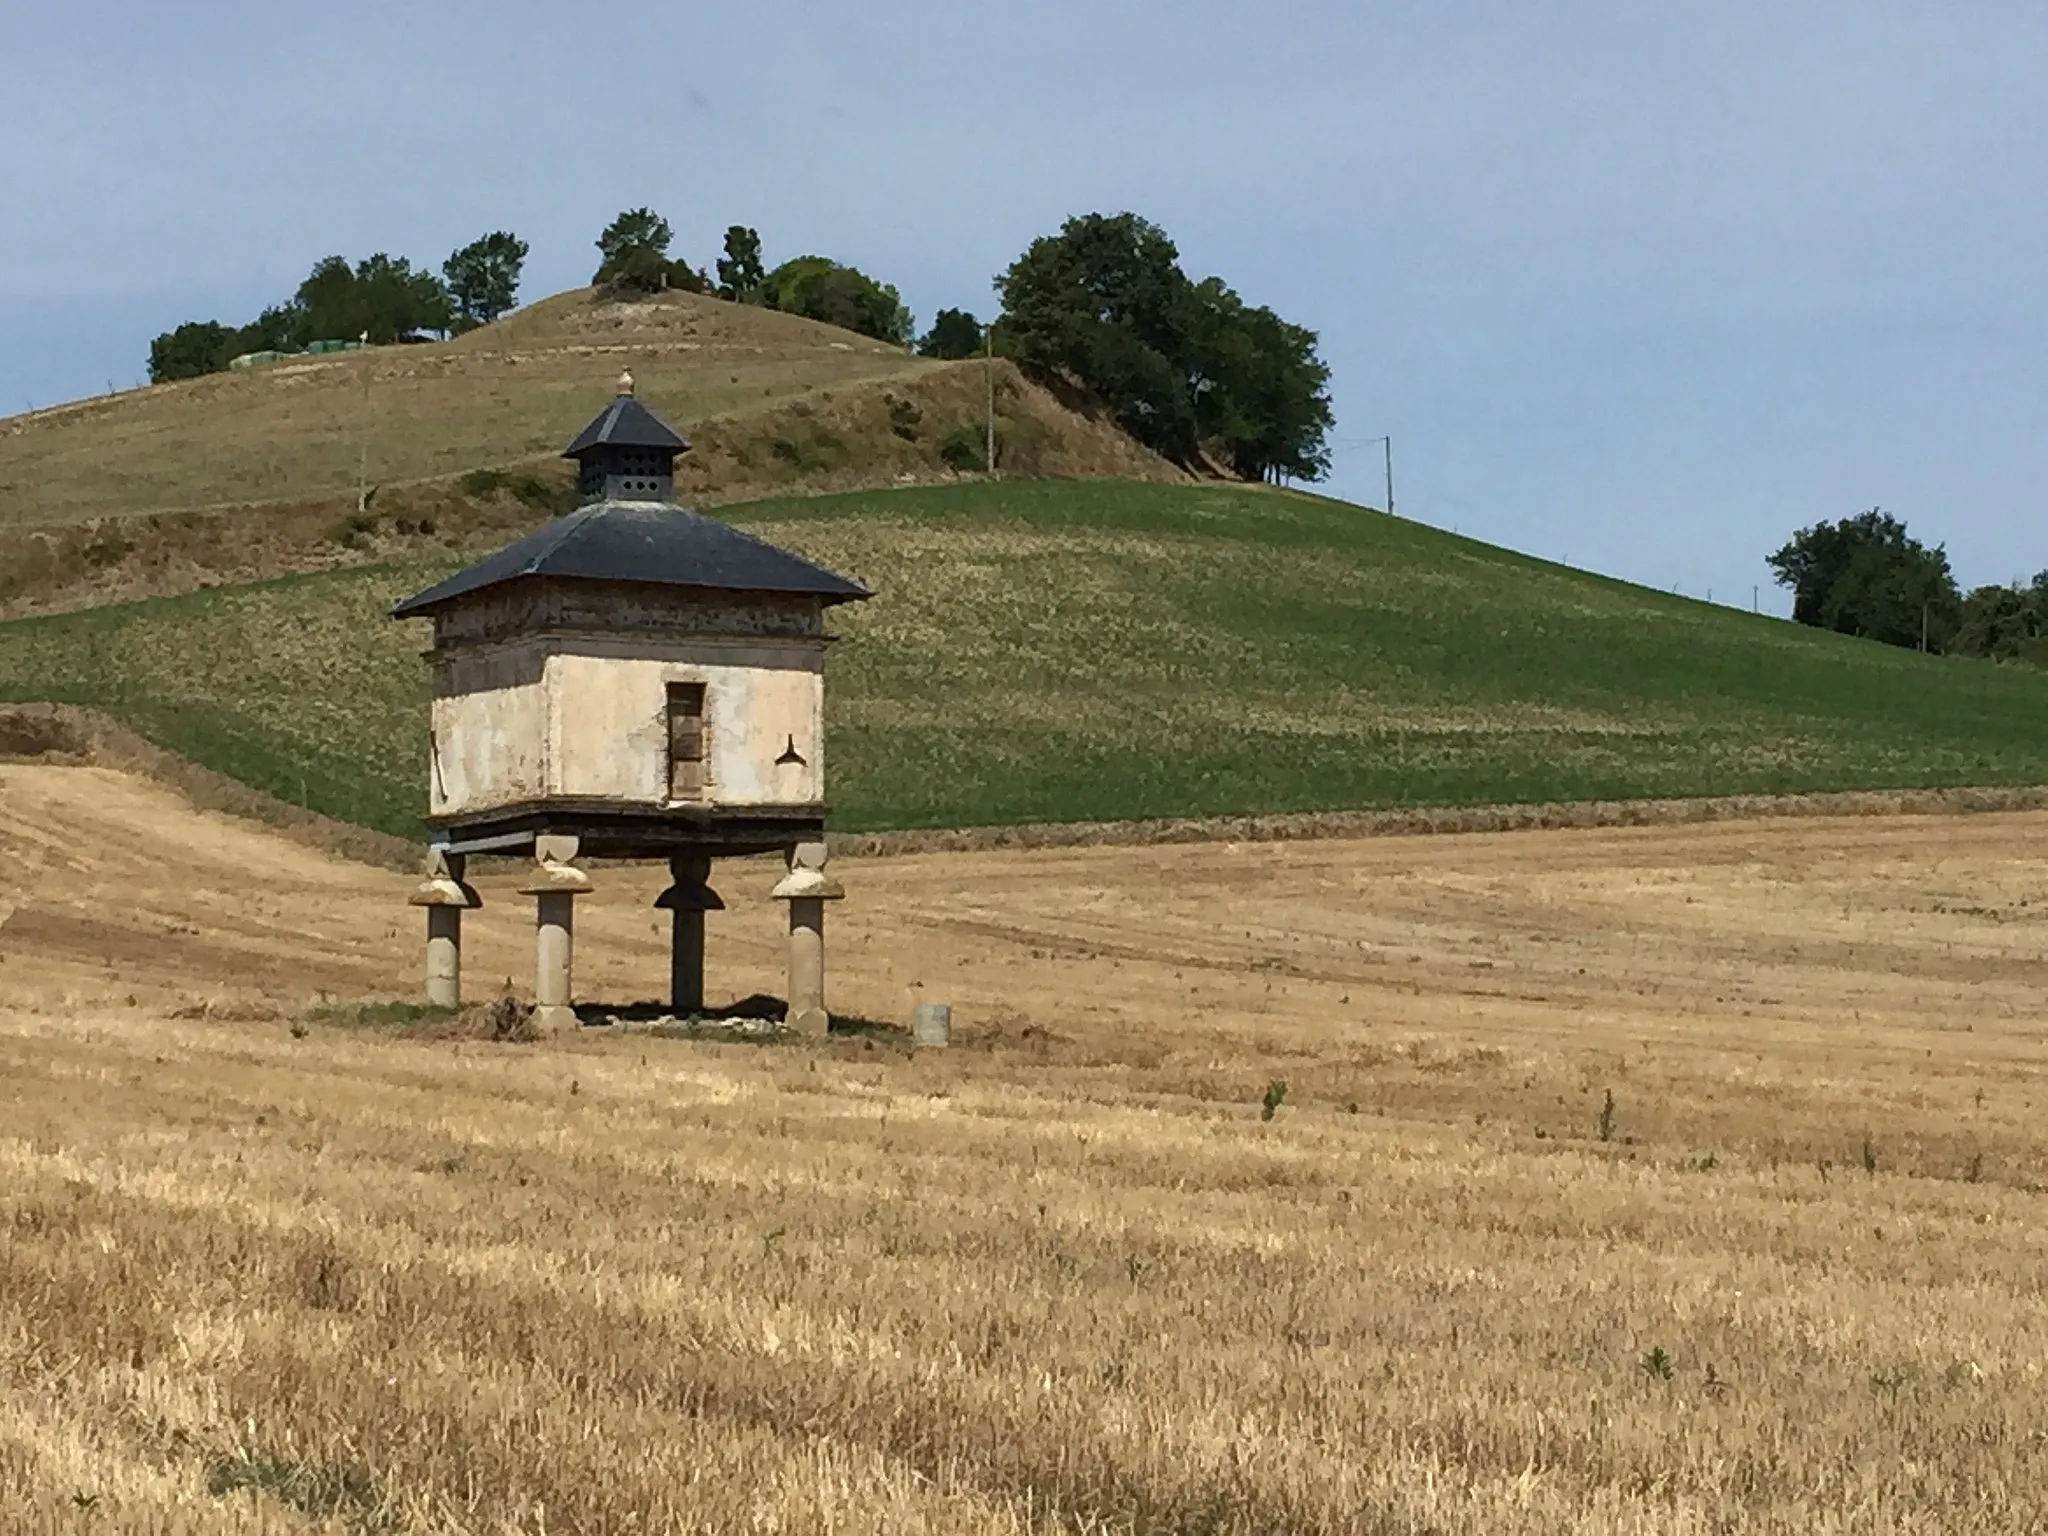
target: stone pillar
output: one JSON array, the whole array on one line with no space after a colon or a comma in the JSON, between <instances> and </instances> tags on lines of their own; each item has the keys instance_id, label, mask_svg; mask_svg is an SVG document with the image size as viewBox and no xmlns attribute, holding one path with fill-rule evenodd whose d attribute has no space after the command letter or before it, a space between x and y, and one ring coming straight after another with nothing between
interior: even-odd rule
<instances>
[{"instance_id":1,"label":"stone pillar","mask_svg":"<svg viewBox=\"0 0 2048 1536\"><path fill-rule=\"evenodd\" d=\"M428 849L424 881L408 899L409 905L427 909L426 1000L430 1006L452 1008L460 1006L460 976L461 912L482 906L479 895L464 880L466 857L437 848Z\"/></svg>"},{"instance_id":2,"label":"stone pillar","mask_svg":"<svg viewBox=\"0 0 2048 1536\"><path fill-rule=\"evenodd\" d=\"M545 833L535 839L536 872L518 889L536 897L536 954L534 1026L538 1033L549 1034L577 1024L573 1008L573 900L593 888L588 876L572 865L579 846L577 837Z\"/></svg>"},{"instance_id":3,"label":"stone pillar","mask_svg":"<svg viewBox=\"0 0 2048 1536\"><path fill-rule=\"evenodd\" d=\"M822 841L797 843L788 851L788 875L770 892L773 898L789 902L789 970L787 1026L798 1034L822 1038L828 1033L829 1017L825 1003L824 903L845 897L839 884L824 873L826 846Z\"/></svg>"},{"instance_id":4,"label":"stone pillar","mask_svg":"<svg viewBox=\"0 0 2048 1536\"><path fill-rule=\"evenodd\" d=\"M669 862L673 884L656 899L655 907L673 912L670 1002L675 1015L686 1018L701 1013L704 1005L705 913L726 909L721 897L707 885L711 862L710 857L695 852L672 855Z\"/></svg>"}]
</instances>

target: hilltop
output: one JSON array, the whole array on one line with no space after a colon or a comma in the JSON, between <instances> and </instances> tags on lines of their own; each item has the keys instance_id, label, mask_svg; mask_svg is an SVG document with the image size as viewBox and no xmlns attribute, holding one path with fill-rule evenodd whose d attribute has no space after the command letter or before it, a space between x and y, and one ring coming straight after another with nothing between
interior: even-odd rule
<instances>
[{"instance_id":1,"label":"hilltop","mask_svg":"<svg viewBox=\"0 0 2048 1536\"><path fill-rule=\"evenodd\" d=\"M274 575L473 547L499 539L556 511L568 477L554 455L629 367L643 399L693 440L679 468L679 493L703 505L782 493L952 480L979 465L990 375L983 364L926 361L873 339L787 314L685 293L612 301L587 288L557 295L448 342L309 357L95 398L0 420L0 615L39 612ZM1170 480L1186 478L1104 421L1064 404L1004 363L994 369L1004 474ZM357 514L358 475L373 489L368 515Z\"/></svg>"},{"instance_id":2,"label":"hilltop","mask_svg":"<svg viewBox=\"0 0 2048 1536\"><path fill-rule=\"evenodd\" d=\"M852 830L1941 786L2048 784L2048 673L1910 653L1595 577L1327 499L1236 485L976 484L765 501L726 509L734 522L867 581L878 599L836 615L829 755L836 826ZM447 554L0 625L0 699L98 705L168 748L290 802L400 836L417 834L427 713L419 634L387 618L390 603L452 568Z\"/></svg>"}]
</instances>

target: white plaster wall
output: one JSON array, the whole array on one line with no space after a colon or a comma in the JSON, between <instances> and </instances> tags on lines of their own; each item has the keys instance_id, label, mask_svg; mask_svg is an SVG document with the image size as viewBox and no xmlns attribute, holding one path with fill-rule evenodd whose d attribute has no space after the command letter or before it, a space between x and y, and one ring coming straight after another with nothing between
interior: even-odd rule
<instances>
[{"instance_id":1,"label":"white plaster wall","mask_svg":"<svg viewBox=\"0 0 2048 1536\"><path fill-rule=\"evenodd\" d=\"M548 698L543 678L536 676L532 682L517 682L436 696L431 711L430 811L434 815L452 814L533 800L545 793Z\"/></svg>"},{"instance_id":2,"label":"white plaster wall","mask_svg":"<svg viewBox=\"0 0 2048 1536\"><path fill-rule=\"evenodd\" d=\"M703 803L731 806L811 804L823 800L823 642L815 640L759 641L701 638L660 643L558 639L545 667L549 712L547 793L666 806L668 785L667 688L672 683L701 683L706 687L707 789ZM777 764L792 741L803 762Z\"/></svg>"}]
</instances>

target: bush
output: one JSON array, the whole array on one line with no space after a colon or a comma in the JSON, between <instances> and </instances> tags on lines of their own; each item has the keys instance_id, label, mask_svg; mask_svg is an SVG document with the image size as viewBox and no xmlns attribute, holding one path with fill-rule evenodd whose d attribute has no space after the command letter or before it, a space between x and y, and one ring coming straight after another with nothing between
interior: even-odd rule
<instances>
[{"instance_id":1,"label":"bush","mask_svg":"<svg viewBox=\"0 0 2048 1536\"><path fill-rule=\"evenodd\" d=\"M940 440L937 447L939 458L950 468L960 473L981 472L987 470L986 453L986 427L965 423L961 423L948 430Z\"/></svg>"},{"instance_id":2,"label":"bush","mask_svg":"<svg viewBox=\"0 0 2048 1536\"><path fill-rule=\"evenodd\" d=\"M889 422L892 433L905 441L914 442L919 438L922 412L911 400L895 397L889 401Z\"/></svg>"},{"instance_id":3,"label":"bush","mask_svg":"<svg viewBox=\"0 0 2048 1536\"><path fill-rule=\"evenodd\" d=\"M331 539L345 548L358 549L365 547L370 537L378 528L378 519L374 516L360 511L350 514L338 523L330 535Z\"/></svg>"},{"instance_id":4,"label":"bush","mask_svg":"<svg viewBox=\"0 0 2048 1536\"><path fill-rule=\"evenodd\" d=\"M768 445L770 455L778 464L796 472L824 471L840 467L849 461L852 453L844 440L823 426L813 424L802 432L773 438Z\"/></svg>"},{"instance_id":5,"label":"bush","mask_svg":"<svg viewBox=\"0 0 2048 1536\"><path fill-rule=\"evenodd\" d=\"M574 485L551 480L532 472L511 474L495 469L476 469L463 474L459 483L466 494L477 500L489 499L502 492L508 494L531 510L557 516L575 509L581 500ZM422 531L432 531L423 520Z\"/></svg>"},{"instance_id":6,"label":"bush","mask_svg":"<svg viewBox=\"0 0 2048 1536\"><path fill-rule=\"evenodd\" d=\"M559 516L575 509L580 503L580 495L574 485L550 481L536 474L528 473L508 477L505 487L514 498L533 511Z\"/></svg>"},{"instance_id":7,"label":"bush","mask_svg":"<svg viewBox=\"0 0 2048 1536\"><path fill-rule=\"evenodd\" d=\"M123 538L116 534L108 533L97 538L83 550L83 557L87 564L95 568L102 568L116 564L132 552L135 547L133 541Z\"/></svg>"}]
</instances>

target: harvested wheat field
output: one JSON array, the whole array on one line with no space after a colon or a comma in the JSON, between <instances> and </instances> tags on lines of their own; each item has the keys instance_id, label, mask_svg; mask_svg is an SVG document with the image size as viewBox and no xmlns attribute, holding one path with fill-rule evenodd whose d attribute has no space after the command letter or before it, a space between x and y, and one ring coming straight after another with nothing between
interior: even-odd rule
<instances>
[{"instance_id":1,"label":"harvested wheat field","mask_svg":"<svg viewBox=\"0 0 2048 1536\"><path fill-rule=\"evenodd\" d=\"M521 1045L371 1023L339 1000L409 996L418 948L406 881L189 808L165 789L98 769L0 766L0 1223L0 1528L10 1532L1378 1532L2035 1531L2048 1524L2048 1151L2033 1128L2048 1100L2048 815L1854 819L1364 841L940 855L840 862L851 898L832 913L833 1000L848 1013L899 1021L919 997L955 1005L955 1047L914 1055L887 1031L775 1046L609 1034ZM655 869L600 869L578 925L581 990L628 1002L664 976ZM775 986L777 921L760 867L720 868L711 982L733 996ZM467 934L472 994L527 971L526 910L497 873Z\"/></svg>"}]
</instances>

